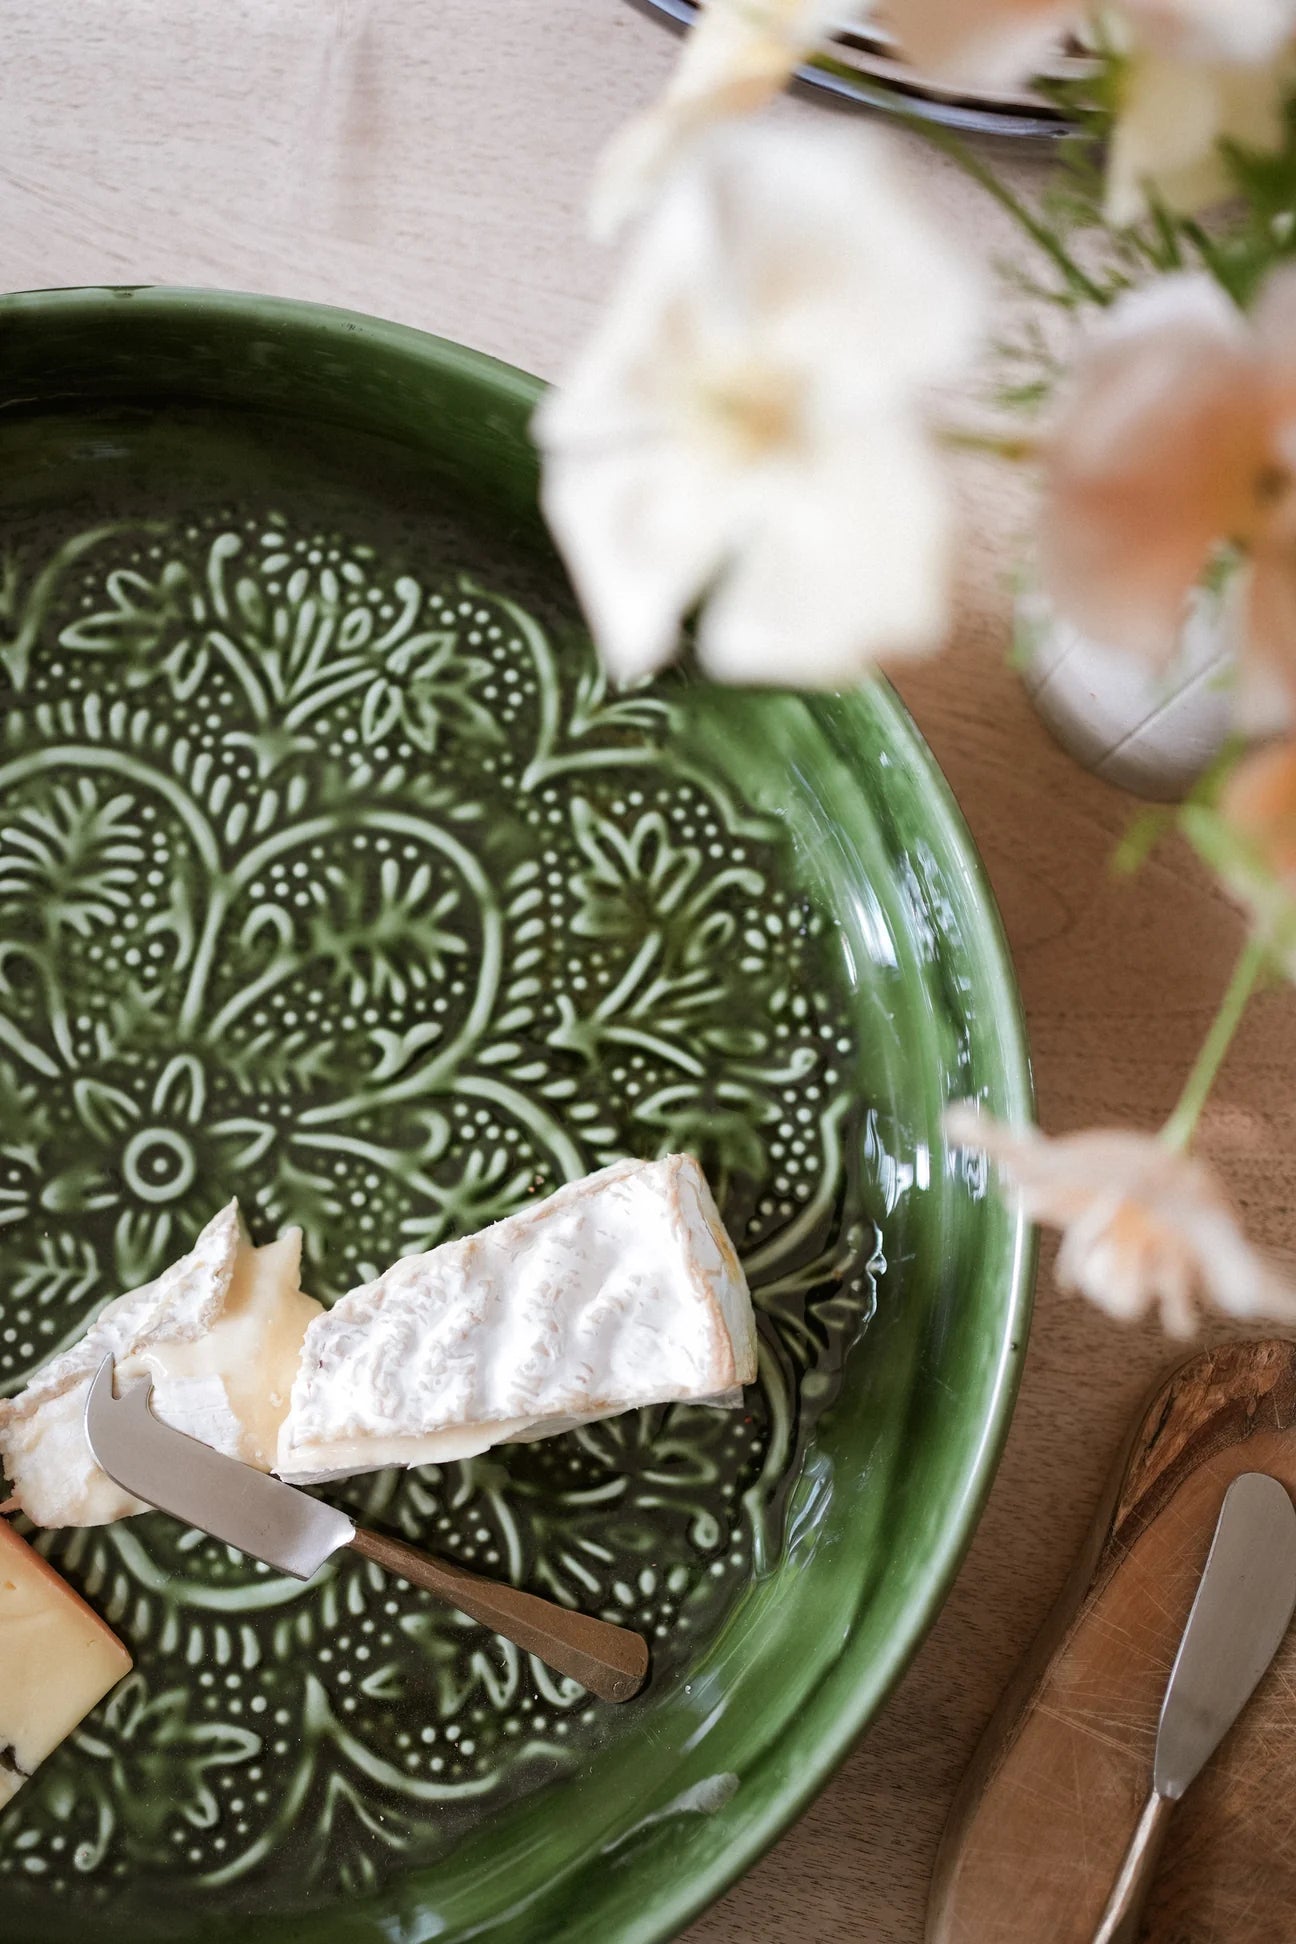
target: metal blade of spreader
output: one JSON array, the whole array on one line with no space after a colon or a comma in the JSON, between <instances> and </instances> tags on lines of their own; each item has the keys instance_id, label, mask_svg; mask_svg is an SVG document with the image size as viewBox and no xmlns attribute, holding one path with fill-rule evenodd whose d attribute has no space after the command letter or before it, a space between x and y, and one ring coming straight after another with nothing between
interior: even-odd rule
<instances>
[{"instance_id":1,"label":"metal blade of spreader","mask_svg":"<svg viewBox=\"0 0 1296 1944\"><path fill-rule=\"evenodd\" d=\"M1284 1484L1271 1476L1252 1472L1237 1477L1229 1487L1167 1689L1157 1737L1154 1780L1157 1793L1175 1800L1182 1796L1242 1710L1286 1633L1296 1602L1296 1509Z\"/></svg>"}]
</instances>

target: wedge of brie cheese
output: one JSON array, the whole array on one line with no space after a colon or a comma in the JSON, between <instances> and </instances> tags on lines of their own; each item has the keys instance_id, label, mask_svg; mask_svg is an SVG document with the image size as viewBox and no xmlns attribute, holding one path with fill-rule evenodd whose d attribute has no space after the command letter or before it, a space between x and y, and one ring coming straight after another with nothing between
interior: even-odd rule
<instances>
[{"instance_id":1,"label":"wedge of brie cheese","mask_svg":"<svg viewBox=\"0 0 1296 1944\"><path fill-rule=\"evenodd\" d=\"M756 1329L747 1284L698 1163L687 1155L652 1162L622 1161L475 1235L399 1261L379 1278L348 1293L309 1325L275 1468L294 1483L316 1481L391 1465L413 1465L467 1457L501 1442L542 1437L643 1405L682 1400L734 1402L756 1372Z\"/></svg>"},{"instance_id":2,"label":"wedge of brie cheese","mask_svg":"<svg viewBox=\"0 0 1296 1944\"><path fill-rule=\"evenodd\" d=\"M0 1807L9 1801L36 1768L133 1665L129 1654L105 1624L23 1539L0 1517L0 1666L5 1671L0 1687Z\"/></svg>"},{"instance_id":3,"label":"wedge of brie cheese","mask_svg":"<svg viewBox=\"0 0 1296 1944\"><path fill-rule=\"evenodd\" d=\"M109 1479L95 1463L84 1434L83 1415L88 1386L107 1353L114 1356L119 1382L150 1373L155 1411L167 1424L247 1463L271 1470L307 1326L322 1307L299 1290L301 1232L295 1228L264 1248L254 1248L241 1231L237 1203L231 1202L204 1228L193 1250L151 1284L113 1300L95 1317L82 1337L41 1369L22 1393L0 1403L0 1464L23 1511L38 1525L98 1525L147 1509Z\"/></svg>"}]
</instances>

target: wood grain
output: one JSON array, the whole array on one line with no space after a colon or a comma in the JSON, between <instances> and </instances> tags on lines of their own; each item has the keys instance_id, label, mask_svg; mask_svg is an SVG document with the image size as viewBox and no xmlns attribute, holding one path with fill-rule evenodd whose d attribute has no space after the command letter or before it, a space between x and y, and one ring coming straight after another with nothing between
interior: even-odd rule
<instances>
[{"instance_id":1,"label":"wood grain","mask_svg":"<svg viewBox=\"0 0 1296 1944\"><path fill-rule=\"evenodd\" d=\"M339 73L323 30L337 7L314 0L5 0L0 74L0 278L8 287L150 279L259 290L350 304L449 334L549 376L557 372L587 326L612 266L584 237L580 206L591 163L606 135L659 84L675 51L671 35L621 0L374 0L355 62ZM905 673L900 686L960 797L998 893L1025 994L1045 1124L1059 1130L1099 1121L1150 1126L1169 1109L1240 941L1238 921L1198 869L1173 850L1155 860L1135 888L1115 881L1108 860L1135 806L1075 768L1044 733L1006 663L1012 569L1028 498L1018 479L978 462L964 476L968 555L956 635L945 658ZM765 1861L692 1928L689 1943L916 1944L938 1836L957 1783L996 1698L1067 1576L1111 1460L1146 1389L1171 1361L1154 1329L1123 1330L1050 1287L1046 1265L1020 1403L994 1493L954 1593L905 1682L832 1784ZM1244 1030L1205 1125L1205 1147L1230 1179L1255 1234L1273 1245L1296 1242L1296 1008L1285 990L1263 997ZM957 173L908 139L905 148L953 233L982 258L1023 253L1003 218ZM792 120L837 112L789 99L775 113ZM1024 158L1007 166L1028 181L1042 165Z\"/></svg>"},{"instance_id":2,"label":"wood grain","mask_svg":"<svg viewBox=\"0 0 1296 1944\"><path fill-rule=\"evenodd\" d=\"M1157 1724L1165 1688L1228 1485L1243 1471L1263 1470L1296 1489L1296 1349L1288 1343L1262 1343L1206 1353L1153 1397L1141 1422L1113 1504L1099 1522L1100 1539L1088 1584L1074 1609L1058 1615L1027 1659L1024 1682L991 1726L959 1794L938 1862L929 1920L929 1944L1089 1944L1149 1792ZM1296 1883L1296 1831L1289 1806L1296 1634L1290 1632L1245 1711L1172 1818L1141 1934L1148 1944L1257 1944L1289 1935Z\"/></svg>"}]
</instances>

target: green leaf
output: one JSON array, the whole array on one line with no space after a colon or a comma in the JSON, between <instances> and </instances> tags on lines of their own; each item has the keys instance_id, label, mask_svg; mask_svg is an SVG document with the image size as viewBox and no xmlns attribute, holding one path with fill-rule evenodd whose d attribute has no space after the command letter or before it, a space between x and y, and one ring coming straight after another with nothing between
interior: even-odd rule
<instances>
[{"instance_id":1,"label":"green leaf","mask_svg":"<svg viewBox=\"0 0 1296 1944\"><path fill-rule=\"evenodd\" d=\"M1174 824L1174 812L1162 809L1150 809L1141 812L1134 818L1113 855L1112 868L1117 875L1130 876L1142 867L1158 844Z\"/></svg>"}]
</instances>

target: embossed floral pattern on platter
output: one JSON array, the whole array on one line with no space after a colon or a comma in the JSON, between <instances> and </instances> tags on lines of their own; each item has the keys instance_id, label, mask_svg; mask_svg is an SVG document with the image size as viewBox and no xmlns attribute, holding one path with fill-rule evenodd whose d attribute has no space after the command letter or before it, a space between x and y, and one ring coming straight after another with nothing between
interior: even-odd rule
<instances>
[{"instance_id":1,"label":"embossed floral pattern on platter","mask_svg":"<svg viewBox=\"0 0 1296 1944\"><path fill-rule=\"evenodd\" d=\"M0 1388L12 1391L108 1297L157 1273L233 1193L260 1240L292 1221L305 1229L306 1286L328 1300L401 1254L469 1231L625 1152L698 1151L742 1245L762 1316L761 1378L742 1413L658 1409L441 1469L372 1476L341 1489L372 1521L649 1633L659 1681L671 1680L779 1542L782 1496L795 1469L800 1407L827 1396L870 1310L876 1242L851 1171L859 1136L817 913L791 883L775 828L673 757L668 693L607 694L590 661L556 647L524 607L452 570L413 571L338 533L299 532L273 512L78 532L51 558L7 561L0 638L7 707L0 733ZM137 1670L44 1767L0 1823L0 1877L38 1878L49 1896L106 1900L142 1872L188 1875L215 1906L257 1884L362 1889L453 1840L487 1804L560 1773L597 1729L583 1692L361 1561L338 1563L304 1588L158 1516L43 1538L40 1544L129 1641Z\"/></svg>"}]
</instances>

